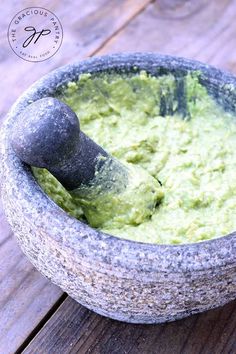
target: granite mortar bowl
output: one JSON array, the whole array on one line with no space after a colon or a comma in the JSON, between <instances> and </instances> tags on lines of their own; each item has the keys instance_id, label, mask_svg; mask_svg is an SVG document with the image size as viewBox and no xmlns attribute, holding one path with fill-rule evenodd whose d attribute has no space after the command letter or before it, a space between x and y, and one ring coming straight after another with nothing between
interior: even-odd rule
<instances>
[{"instance_id":1,"label":"granite mortar bowl","mask_svg":"<svg viewBox=\"0 0 236 354\"><path fill-rule=\"evenodd\" d=\"M175 320L225 304L236 297L236 232L216 239L192 244L172 245L161 245L140 243L117 238L98 231L70 216L59 207L45 194L36 181L29 167L18 159L11 147L9 140L12 126L17 115L31 102L43 97L56 95L68 81L78 80L80 73L115 72L125 74L145 70L153 75L160 75L171 73L177 77L184 77L188 71L199 71L199 80L225 109L235 111L236 101L236 79L231 75L195 61L149 53L137 53L133 54L120 54L91 59L62 67L48 74L33 85L19 98L10 111L4 123L1 135L1 156L2 160L1 177L1 185L2 199L5 213L23 251L37 269L81 304L102 315L115 319L132 323L159 323Z\"/></svg>"}]
</instances>

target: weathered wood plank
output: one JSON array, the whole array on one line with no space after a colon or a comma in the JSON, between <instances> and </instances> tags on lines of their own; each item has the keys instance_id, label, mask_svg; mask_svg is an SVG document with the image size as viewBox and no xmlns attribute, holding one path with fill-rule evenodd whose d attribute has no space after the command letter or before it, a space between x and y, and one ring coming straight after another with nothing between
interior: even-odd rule
<instances>
[{"instance_id":1,"label":"weathered wood plank","mask_svg":"<svg viewBox=\"0 0 236 354\"><path fill-rule=\"evenodd\" d=\"M186 1L180 1L161 0L150 4L142 14L130 22L128 26L107 42L105 46L101 49L100 54L121 51L154 51L165 54L177 55L199 60L223 68L236 72L236 49L235 45L236 31L235 15L236 15L236 0L226 0L218 1L214 0Z\"/></svg>"},{"instance_id":2,"label":"weathered wood plank","mask_svg":"<svg viewBox=\"0 0 236 354\"><path fill-rule=\"evenodd\" d=\"M70 61L90 55L95 51L115 33L125 26L127 22L143 10L150 0L111 0L80 0L75 2L59 1L43 1L39 3L35 1L15 1L9 2L5 0L1 3L0 22L0 54L1 76L0 84L1 98L0 112L2 117L22 91L40 77L56 67L65 64ZM12 353L27 339L40 322L44 320L53 305L60 299L62 292L39 274L27 260L20 250L1 211L0 205L0 325L0 353ZM20 10L29 6L43 6L54 12L60 19L64 29L64 38L63 45L55 56L45 62L37 63L31 63L24 61L16 56L9 47L6 36L7 27L12 17Z\"/></svg>"},{"instance_id":3,"label":"weathered wood plank","mask_svg":"<svg viewBox=\"0 0 236 354\"><path fill-rule=\"evenodd\" d=\"M105 318L97 315L92 312L85 309L69 297L64 302L43 328L23 352L25 354L41 353L48 354L55 353L59 354L86 353L119 354L132 353L136 354L143 353L168 354L173 353L177 354L220 353L236 353L236 342L235 338L236 330L236 301L229 304L221 308L209 311L203 314L197 315L178 321L166 324L158 325L135 325L123 323Z\"/></svg>"},{"instance_id":4,"label":"weathered wood plank","mask_svg":"<svg viewBox=\"0 0 236 354\"><path fill-rule=\"evenodd\" d=\"M0 207L0 298L0 353L8 354L13 353L31 332L46 315L50 309L58 300L62 294L61 290L55 286L49 283L47 279L42 277L32 266L28 261L16 243L9 226L2 212L1 204Z\"/></svg>"},{"instance_id":5,"label":"weathered wood plank","mask_svg":"<svg viewBox=\"0 0 236 354\"><path fill-rule=\"evenodd\" d=\"M49 283L47 279L40 276L39 274L23 255L8 229L7 237L3 239L0 251L0 340L0 353L12 353L31 332L35 326L39 323L62 294L61 290L55 286Z\"/></svg>"},{"instance_id":6,"label":"weathered wood plank","mask_svg":"<svg viewBox=\"0 0 236 354\"><path fill-rule=\"evenodd\" d=\"M49 3L45 1L39 5L36 1L15 1L15 6L10 6L10 3L4 0L5 6L1 6L4 12L0 14L1 18L0 31L0 50L1 76L0 86L1 98L0 115L4 115L15 100L26 88L43 75L59 66L91 55L134 17L144 9L151 0L83 0L79 0L75 2L58 1L54 0ZM9 46L6 36L7 28L12 17L19 11L29 6L43 6L43 5L58 16L62 24L64 32L63 42L59 51L51 58L45 61L37 63L27 62L19 58L14 54Z\"/></svg>"}]
</instances>

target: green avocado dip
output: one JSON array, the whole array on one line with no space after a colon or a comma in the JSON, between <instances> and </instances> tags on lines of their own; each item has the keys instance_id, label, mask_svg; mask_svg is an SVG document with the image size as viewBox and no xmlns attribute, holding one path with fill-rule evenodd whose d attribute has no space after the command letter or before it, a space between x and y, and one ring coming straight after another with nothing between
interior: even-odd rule
<instances>
[{"instance_id":1,"label":"green avocado dip","mask_svg":"<svg viewBox=\"0 0 236 354\"><path fill-rule=\"evenodd\" d=\"M163 197L163 189L158 181L140 166L125 162L121 163L114 158L98 157L103 160L104 164L99 170L95 167L95 176L88 186L82 184L75 190L71 191L72 197L76 205L80 205L88 222L92 227L101 228L123 228L124 225L131 225L133 226L141 224L150 218L155 211L156 207L161 201Z\"/></svg>"},{"instance_id":2,"label":"green avocado dip","mask_svg":"<svg viewBox=\"0 0 236 354\"><path fill-rule=\"evenodd\" d=\"M100 213L103 207L109 215L109 210L101 199L94 202L91 218L93 226L118 237L148 243L171 244L191 243L210 239L224 235L236 229L236 125L232 114L224 112L208 94L206 90L198 81L198 74L188 74L185 80L184 90L187 94L185 118L178 111L178 102L176 98L176 79L171 74L157 77L151 76L144 72L124 76L123 74L82 74L78 82L70 82L58 96L76 112L80 120L81 130L121 162L148 172L158 183L155 208L149 216L137 221L135 217L127 224L128 209L121 213L120 221L107 219L104 223L102 219L96 221L96 211ZM70 195L50 173L43 169L33 168L33 172L42 189L61 207L71 215L87 223L80 201ZM135 188L127 190L126 198L134 207L143 200L137 200ZM138 188L143 188L145 196L145 187L141 182Z\"/></svg>"}]
</instances>

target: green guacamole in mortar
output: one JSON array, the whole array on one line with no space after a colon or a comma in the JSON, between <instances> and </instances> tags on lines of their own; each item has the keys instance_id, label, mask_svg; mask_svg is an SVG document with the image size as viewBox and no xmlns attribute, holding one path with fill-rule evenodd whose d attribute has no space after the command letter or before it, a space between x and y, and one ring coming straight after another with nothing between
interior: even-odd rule
<instances>
[{"instance_id":1,"label":"green guacamole in mortar","mask_svg":"<svg viewBox=\"0 0 236 354\"><path fill-rule=\"evenodd\" d=\"M122 162L140 166L161 182L162 198L155 208L153 215L138 225L134 223L127 225L124 216L124 223L116 224L106 223L99 228L105 232L123 238L149 243L171 244L190 243L222 236L236 229L236 125L232 114L224 112L207 93L206 89L198 83L197 74L189 74L185 81L185 90L187 94L187 115L184 119L179 113L168 115L162 116L160 105L161 97L166 97L167 106L171 96L173 103L172 110L178 112L178 103L176 99L176 80L171 74L155 78L142 71L135 75L125 76L117 74L97 74L96 77L89 74L80 75L80 81L69 83L59 98L70 106L77 114L80 120L82 130L111 154ZM45 192L60 206L71 215L81 220L86 221L80 206L50 173L43 169L33 168L34 175Z\"/></svg>"}]
</instances>

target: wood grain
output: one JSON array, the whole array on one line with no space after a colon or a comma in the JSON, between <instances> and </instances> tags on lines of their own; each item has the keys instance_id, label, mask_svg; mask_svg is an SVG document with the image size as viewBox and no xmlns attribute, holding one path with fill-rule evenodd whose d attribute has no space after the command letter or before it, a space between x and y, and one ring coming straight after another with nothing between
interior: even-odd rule
<instances>
[{"instance_id":1,"label":"wood grain","mask_svg":"<svg viewBox=\"0 0 236 354\"><path fill-rule=\"evenodd\" d=\"M14 238L4 216L1 213L0 218L1 231L0 234L0 352L5 354L14 352L17 349L24 339L28 337L32 331L47 314L50 309L60 297L62 293L60 289L50 283L37 272L23 255Z\"/></svg>"},{"instance_id":2,"label":"wood grain","mask_svg":"<svg viewBox=\"0 0 236 354\"><path fill-rule=\"evenodd\" d=\"M45 326L23 352L25 354L43 353L44 354L67 354L78 353L82 354L86 353L119 354L128 353L141 354L168 354L172 353L177 354L193 354L204 353L208 354L225 353L236 353L236 347L235 335L236 331L236 302L232 302L221 308L209 311L203 314L197 315L178 321L161 325L134 325L123 323L105 318L97 315L92 312L85 309L70 298L67 298Z\"/></svg>"},{"instance_id":3,"label":"wood grain","mask_svg":"<svg viewBox=\"0 0 236 354\"><path fill-rule=\"evenodd\" d=\"M1 2L0 23L0 55L1 77L0 83L1 99L0 111L2 120L4 115L18 96L23 91L37 79L53 69L76 59L91 55L95 51L115 33L125 26L130 20L143 10L150 0L110 0L49 1L26 1L15 1L9 2L5 0ZM0 338L0 353L12 353L24 343L26 343L28 338L34 334L35 328L39 329L40 326L50 313L52 307L60 303L62 292L39 274L27 260L19 248L2 213L0 205ZM19 11L30 6L41 6L50 9L60 18L64 29L64 39L62 47L56 55L47 61L39 63L29 63L17 57L11 50L8 44L6 33L8 25L12 17Z\"/></svg>"},{"instance_id":4,"label":"wood grain","mask_svg":"<svg viewBox=\"0 0 236 354\"><path fill-rule=\"evenodd\" d=\"M36 80L50 71L55 68L73 61L92 55L108 40L146 7L151 0L101 0L55 1L57 0L50 1L50 7L48 1L41 1L40 6L44 6L55 13L61 21L64 31L63 42L59 51L51 58L43 62L33 63L22 60L13 53L8 43L6 32L11 19L18 11L29 6L39 6L38 1L13 1L14 6L10 6L8 1L4 0L2 8L6 14L1 14L0 34L0 63L2 73L0 83L1 100L0 113L1 118L7 112L11 105L19 95L21 93Z\"/></svg>"},{"instance_id":5,"label":"wood grain","mask_svg":"<svg viewBox=\"0 0 236 354\"><path fill-rule=\"evenodd\" d=\"M236 24L235 20L236 12L236 0L224 0L176 1L164 0L151 3L142 14L129 23L129 25L118 34L109 40L100 52L101 54L119 51L154 51L165 54L177 55L199 60L236 73L236 49L235 45L236 31Z\"/></svg>"}]
</instances>

